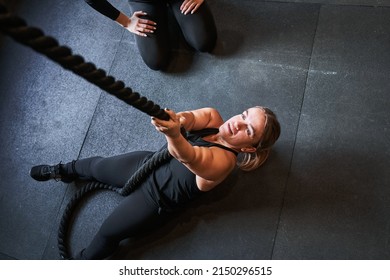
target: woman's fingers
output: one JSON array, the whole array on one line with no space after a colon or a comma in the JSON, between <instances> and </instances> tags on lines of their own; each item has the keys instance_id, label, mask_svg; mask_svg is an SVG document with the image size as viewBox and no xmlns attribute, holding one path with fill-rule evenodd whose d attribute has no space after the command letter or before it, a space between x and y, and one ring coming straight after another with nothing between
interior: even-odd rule
<instances>
[{"instance_id":1,"label":"woman's fingers","mask_svg":"<svg viewBox=\"0 0 390 280\"><path fill-rule=\"evenodd\" d=\"M138 23L137 26L138 31L146 33L153 33L156 28L155 26L145 23Z\"/></svg>"},{"instance_id":2,"label":"woman's fingers","mask_svg":"<svg viewBox=\"0 0 390 280\"><path fill-rule=\"evenodd\" d=\"M141 36L146 37L148 33L154 33L154 30L156 30L156 25L157 25L154 21L146 19L140 18L140 16L144 16L148 14L147 13L142 11L136 11L131 18L131 22L129 28L128 27L129 30L137 35Z\"/></svg>"},{"instance_id":3,"label":"woman's fingers","mask_svg":"<svg viewBox=\"0 0 390 280\"><path fill-rule=\"evenodd\" d=\"M184 0L180 8L181 12L185 15L186 15L189 13L193 14L201 5L204 1L205 0Z\"/></svg>"},{"instance_id":4,"label":"woman's fingers","mask_svg":"<svg viewBox=\"0 0 390 280\"><path fill-rule=\"evenodd\" d=\"M137 11L133 13L133 15L138 16L147 15L147 13L142 11Z\"/></svg>"}]
</instances>

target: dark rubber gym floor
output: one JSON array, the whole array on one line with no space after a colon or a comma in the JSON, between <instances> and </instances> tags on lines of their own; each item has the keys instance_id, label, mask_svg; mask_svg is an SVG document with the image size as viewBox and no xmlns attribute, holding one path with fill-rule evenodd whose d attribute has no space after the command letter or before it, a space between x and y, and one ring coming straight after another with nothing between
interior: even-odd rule
<instances>
[{"instance_id":1,"label":"dark rubber gym floor","mask_svg":"<svg viewBox=\"0 0 390 280\"><path fill-rule=\"evenodd\" d=\"M236 172L220 187L176 217L166 226L150 235L125 241L113 259L385 259L390 258L390 0L308 1L208 0L216 19L219 35L218 44L213 54L194 53L182 43L176 43L174 58L167 72L157 72L145 67L134 43L134 35L94 11L82 0L11 1L10 9L26 20L29 25L38 27L85 58L159 105L178 111L210 106L217 108L226 118L254 105L268 106L276 112L282 125L282 135L265 167L251 173ZM152 126L148 116L103 91L31 49L2 35L0 44L0 259L60 259L57 246L57 235L60 219L68 201L81 185L56 182L37 183L29 177L30 166L43 163L51 164L94 155L108 156L140 149L154 150L164 143L164 139ZM89 242L103 220L121 199L116 193L102 191L94 194L83 201L73 225L71 237L72 252L78 251ZM126 0L111 0L113 4L129 14L130 10Z\"/></svg>"}]
</instances>

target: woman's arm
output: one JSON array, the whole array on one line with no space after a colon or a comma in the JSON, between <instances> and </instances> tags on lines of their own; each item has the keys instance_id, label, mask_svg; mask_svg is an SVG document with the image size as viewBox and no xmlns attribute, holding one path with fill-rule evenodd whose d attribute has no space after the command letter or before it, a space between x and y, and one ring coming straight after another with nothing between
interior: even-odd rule
<instances>
[{"instance_id":1,"label":"woman's arm","mask_svg":"<svg viewBox=\"0 0 390 280\"><path fill-rule=\"evenodd\" d=\"M166 136L168 144L168 149L171 155L181 162L183 164L192 172L197 175L197 184L200 190L204 191L208 191L224 180L228 176L235 166L236 162L236 156L232 153L216 147L204 147L192 146L181 134L177 137L172 137Z\"/></svg>"},{"instance_id":2,"label":"woman's arm","mask_svg":"<svg viewBox=\"0 0 390 280\"><path fill-rule=\"evenodd\" d=\"M126 29L131 32L135 34L140 36L147 37L147 33L153 33L156 28L156 23L150 20L142 19L139 17L147 15L147 13L141 11L137 11L133 13L132 17L130 18L126 15L113 6L106 0L85 0L85 2L91 6L95 10L113 20Z\"/></svg>"},{"instance_id":3,"label":"woman's arm","mask_svg":"<svg viewBox=\"0 0 390 280\"><path fill-rule=\"evenodd\" d=\"M208 191L225 179L235 166L235 156L231 153L215 147L201 147L193 146L180 134L180 125L179 116L172 111L166 109L166 111L170 116L170 121L164 121L156 118L152 118L152 123L156 128L156 129L165 134L170 154L182 163L192 172L197 175L197 186L203 191ZM208 116L207 112L211 113L215 111L204 110L200 109L195 111L190 112L196 116L199 114ZM207 116L204 121L209 123L213 123L213 120L209 120ZM195 117L195 125L197 119Z\"/></svg>"},{"instance_id":4,"label":"woman's arm","mask_svg":"<svg viewBox=\"0 0 390 280\"><path fill-rule=\"evenodd\" d=\"M218 128L222 123L223 125L223 120L221 116L217 110L213 108L204 108L191 111L185 111L177 113L181 124L187 131L198 130L205 128Z\"/></svg>"},{"instance_id":5,"label":"woman's arm","mask_svg":"<svg viewBox=\"0 0 390 280\"><path fill-rule=\"evenodd\" d=\"M86 0L84 1L94 9L100 13L115 21L118 17L120 13L120 11L110 4L108 1L104 0Z\"/></svg>"}]
</instances>

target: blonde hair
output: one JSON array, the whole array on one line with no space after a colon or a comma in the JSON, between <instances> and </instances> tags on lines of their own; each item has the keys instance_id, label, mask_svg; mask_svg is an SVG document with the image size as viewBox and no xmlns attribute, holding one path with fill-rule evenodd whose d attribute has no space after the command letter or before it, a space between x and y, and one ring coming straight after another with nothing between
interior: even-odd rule
<instances>
[{"instance_id":1,"label":"blonde hair","mask_svg":"<svg viewBox=\"0 0 390 280\"><path fill-rule=\"evenodd\" d=\"M261 108L265 113L266 120L265 122L265 126L262 137L257 145L255 145L256 151L251 153L243 153L242 158L237 164L240 169L244 171L250 171L255 169L262 165L267 159L270 153L272 147L279 137L281 130L279 122L275 114L269 108L258 106L254 108Z\"/></svg>"}]
</instances>

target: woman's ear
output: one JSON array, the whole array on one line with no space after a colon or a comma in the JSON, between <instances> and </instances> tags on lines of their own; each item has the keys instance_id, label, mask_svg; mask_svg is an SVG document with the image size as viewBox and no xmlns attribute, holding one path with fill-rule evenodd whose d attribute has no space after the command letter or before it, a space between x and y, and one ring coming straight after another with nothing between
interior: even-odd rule
<instances>
[{"instance_id":1,"label":"woman's ear","mask_svg":"<svg viewBox=\"0 0 390 280\"><path fill-rule=\"evenodd\" d=\"M241 152L248 153L252 153L256 151L256 148L254 147L248 147L244 148L241 148Z\"/></svg>"}]
</instances>

